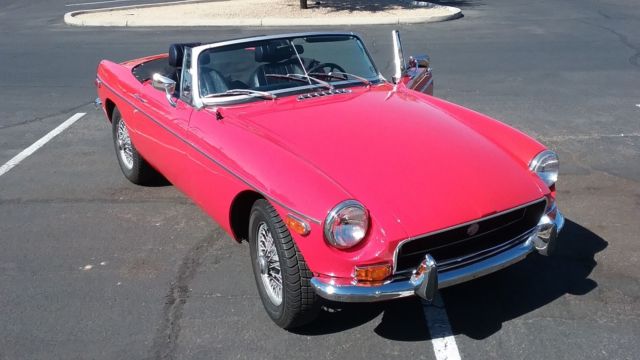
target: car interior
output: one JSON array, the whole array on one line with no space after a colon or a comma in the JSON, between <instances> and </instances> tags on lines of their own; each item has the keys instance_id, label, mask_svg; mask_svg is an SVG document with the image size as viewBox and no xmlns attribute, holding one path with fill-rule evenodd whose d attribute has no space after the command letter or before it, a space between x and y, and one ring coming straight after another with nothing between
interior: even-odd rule
<instances>
[{"instance_id":1,"label":"car interior","mask_svg":"<svg viewBox=\"0 0 640 360\"><path fill-rule=\"evenodd\" d=\"M135 66L132 70L132 74L142 83L151 79L154 73L158 73L175 81L176 81L176 91L179 91L181 73L184 54L184 49L187 47L193 47L201 45L201 43L185 43L181 44L172 44L169 49L168 53L168 57L147 61Z\"/></svg>"},{"instance_id":2,"label":"car interior","mask_svg":"<svg viewBox=\"0 0 640 360\"><path fill-rule=\"evenodd\" d=\"M295 74L304 75L311 70L317 74L329 72L322 67L330 64L330 68L345 72L343 68L359 69L358 73L377 73L372 64L363 71L362 53L358 53L355 47L347 41L354 38L346 36L302 38L292 40L278 39L242 43L216 48L208 49L199 54L198 64L199 92L201 96L219 93L232 89L246 89L262 91L269 91L304 86L304 80L283 78L269 75L286 75ZM180 91L182 67L186 49L201 45L201 43L180 43L170 45L168 57L149 61L134 67L133 74L141 83L151 79L154 73L159 73L176 81L176 95ZM326 51L329 41L333 48L330 54ZM317 60L330 58L333 62L327 63ZM311 56L302 56L310 48ZM305 45L294 43L305 41Z\"/></svg>"},{"instance_id":3,"label":"car interior","mask_svg":"<svg viewBox=\"0 0 640 360\"><path fill-rule=\"evenodd\" d=\"M277 74L281 75L294 74L305 74L296 55L296 51L300 54L304 53L303 45L297 45L295 50L284 40L268 41L260 46L242 48L244 55L237 54L229 54L231 59L222 59L213 62L213 53L204 53L198 60L199 64L200 94L204 95L222 92L231 89L250 89L266 91L284 88L294 85L291 80L268 77L267 74ZM185 43L183 44L172 44L169 49L168 57L148 61L133 68L133 75L142 83L150 79L155 72L176 81L176 91L179 93L180 79L185 48L199 46L201 43ZM307 69L317 65L318 61L312 59L301 57L303 64ZM227 69L227 77L220 70L223 66ZM253 66L252 71L247 71L247 65ZM247 55L252 58L248 61Z\"/></svg>"}]
</instances>

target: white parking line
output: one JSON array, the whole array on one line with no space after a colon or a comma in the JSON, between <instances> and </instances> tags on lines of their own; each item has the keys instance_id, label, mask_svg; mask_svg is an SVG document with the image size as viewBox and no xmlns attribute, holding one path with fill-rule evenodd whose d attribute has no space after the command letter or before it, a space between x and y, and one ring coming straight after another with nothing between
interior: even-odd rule
<instances>
[{"instance_id":1,"label":"white parking line","mask_svg":"<svg viewBox=\"0 0 640 360\"><path fill-rule=\"evenodd\" d=\"M6 173L25 159L31 155L45 144L63 131L69 127L74 123L81 118L87 114L85 113L76 113L57 127L38 140L30 146L15 156L7 162L4 165L0 166L0 177Z\"/></svg>"},{"instance_id":2,"label":"white parking line","mask_svg":"<svg viewBox=\"0 0 640 360\"><path fill-rule=\"evenodd\" d=\"M423 309L436 359L439 360L460 360L461 358L456 342L454 338L443 301L439 293L438 293L432 305L423 301Z\"/></svg>"}]
</instances>

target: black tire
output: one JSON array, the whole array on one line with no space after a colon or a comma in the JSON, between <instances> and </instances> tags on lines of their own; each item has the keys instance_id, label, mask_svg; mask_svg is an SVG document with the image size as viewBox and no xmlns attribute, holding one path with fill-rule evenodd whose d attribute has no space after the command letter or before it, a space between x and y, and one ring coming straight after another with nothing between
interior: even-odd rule
<instances>
[{"instance_id":1,"label":"black tire","mask_svg":"<svg viewBox=\"0 0 640 360\"><path fill-rule=\"evenodd\" d=\"M267 200L261 199L256 201L252 207L249 224L249 241L253 271L260 296L266 312L277 325L285 329L290 329L302 326L314 320L318 315L320 308L320 299L316 294L310 283L312 275L291 236L288 229L276 211ZM271 300L262 278L258 256L258 231L262 224L266 224L272 237L279 260L282 281L281 304L276 304Z\"/></svg>"},{"instance_id":2,"label":"black tire","mask_svg":"<svg viewBox=\"0 0 640 360\"><path fill-rule=\"evenodd\" d=\"M118 137L118 129L121 123L125 124L118 109L116 107L113 111L112 120L112 136L117 160L124 176L130 181L135 184L142 185L147 185L155 183L160 177L157 171L147 163L145 159L139 154L134 145L130 142L131 158L131 163L128 165L122 157Z\"/></svg>"}]
</instances>

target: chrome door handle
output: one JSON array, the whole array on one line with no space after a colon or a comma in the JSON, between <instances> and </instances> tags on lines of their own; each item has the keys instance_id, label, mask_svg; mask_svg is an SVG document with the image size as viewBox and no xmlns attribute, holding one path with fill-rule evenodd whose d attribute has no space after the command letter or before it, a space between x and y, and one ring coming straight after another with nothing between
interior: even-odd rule
<instances>
[{"instance_id":1,"label":"chrome door handle","mask_svg":"<svg viewBox=\"0 0 640 360\"><path fill-rule=\"evenodd\" d=\"M143 103L147 103L147 100L143 99L141 95L136 93L136 94L133 95L134 98Z\"/></svg>"}]
</instances>

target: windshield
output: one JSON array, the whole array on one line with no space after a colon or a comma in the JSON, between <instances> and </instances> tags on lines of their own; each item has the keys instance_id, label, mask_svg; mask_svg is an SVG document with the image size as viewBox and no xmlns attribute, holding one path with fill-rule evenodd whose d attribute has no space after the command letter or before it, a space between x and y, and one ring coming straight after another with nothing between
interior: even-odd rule
<instances>
[{"instance_id":1,"label":"windshield","mask_svg":"<svg viewBox=\"0 0 640 360\"><path fill-rule=\"evenodd\" d=\"M359 85L368 85L372 82L380 81L379 74L358 37L350 35L314 35L302 37L283 38L235 44L207 49L200 53L198 60L199 94L201 98L220 98L224 96L243 95L247 98L258 98L247 94L253 91L254 96L257 92L279 94L301 91L308 91L317 87L329 88Z\"/></svg>"}]
</instances>

